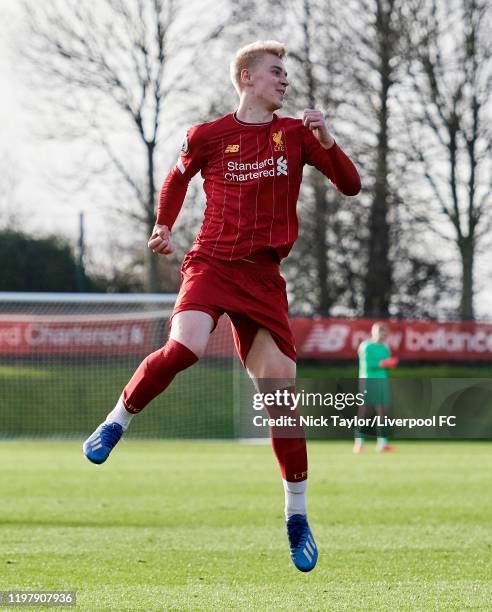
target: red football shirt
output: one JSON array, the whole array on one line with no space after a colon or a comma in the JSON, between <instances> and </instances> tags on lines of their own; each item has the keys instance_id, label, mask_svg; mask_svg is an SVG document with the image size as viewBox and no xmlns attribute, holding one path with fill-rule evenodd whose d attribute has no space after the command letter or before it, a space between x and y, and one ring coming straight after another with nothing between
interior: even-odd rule
<instances>
[{"instance_id":1,"label":"red football shirt","mask_svg":"<svg viewBox=\"0 0 492 612\"><path fill-rule=\"evenodd\" d=\"M360 178L354 165L336 143L329 149L324 149L310 130L304 126L302 120L274 115L272 121L264 124L253 124L241 122L231 113L215 121L194 126L189 130L177 163L166 178L160 192L157 217L157 224L167 225L171 229L181 208L190 179L199 171L204 179L204 188L206 195L206 208L203 223L195 241L194 249L218 258L228 260L241 259L262 248L273 247L282 259L288 254L298 235L298 223L296 208L304 163L314 166L333 182L339 191L347 195L356 195L360 189Z\"/></svg>"}]
</instances>

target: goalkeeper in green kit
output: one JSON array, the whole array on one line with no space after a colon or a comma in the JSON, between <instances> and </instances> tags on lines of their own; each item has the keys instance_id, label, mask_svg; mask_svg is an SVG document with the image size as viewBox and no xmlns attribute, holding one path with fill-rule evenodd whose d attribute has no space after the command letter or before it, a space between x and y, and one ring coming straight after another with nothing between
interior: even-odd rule
<instances>
[{"instance_id":1,"label":"goalkeeper in green kit","mask_svg":"<svg viewBox=\"0 0 492 612\"><path fill-rule=\"evenodd\" d=\"M391 356L391 351L386 342L388 335L388 328L385 323L377 322L371 327L371 338L362 342L358 349L360 390L365 392L365 403L359 408L358 419L365 419L367 407L373 408L382 421L387 416L390 404L390 395L388 375L388 369L398 366L398 359ZM388 443L386 428L380 423L377 428L377 444L376 449L380 452L394 451L394 447ZM359 453L363 450L364 438L361 430L358 426L355 431L354 453Z\"/></svg>"}]
</instances>

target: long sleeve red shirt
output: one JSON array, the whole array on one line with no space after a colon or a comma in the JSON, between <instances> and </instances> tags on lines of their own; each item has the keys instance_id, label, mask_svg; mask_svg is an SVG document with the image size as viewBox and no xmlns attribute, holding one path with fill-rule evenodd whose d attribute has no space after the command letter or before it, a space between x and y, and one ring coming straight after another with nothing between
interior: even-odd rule
<instances>
[{"instance_id":1,"label":"long sleeve red shirt","mask_svg":"<svg viewBox=\"0 0 492 612\"><path fill-rule=\"evenodd\" d=\"M337 189L345 195L356 195L360 190L360 179L355 166L336 143L329 149L324 149L309 129L304 126L301 120L273 115L272 121L265 124L242 123L231 113L212 122L194 126L189 130L177 163L167 176L161 189L158 206L157 223L172 228L181 208L190 179L200 170L203 178L206 202L204 219L193 249L204 252L214 257L229 260L241 259L262 248L271 247L276 250L280 259L289 253L298 235L298 222L296 209L304 164L313 165L333 182Z\"/></svg>"}]
</instances>

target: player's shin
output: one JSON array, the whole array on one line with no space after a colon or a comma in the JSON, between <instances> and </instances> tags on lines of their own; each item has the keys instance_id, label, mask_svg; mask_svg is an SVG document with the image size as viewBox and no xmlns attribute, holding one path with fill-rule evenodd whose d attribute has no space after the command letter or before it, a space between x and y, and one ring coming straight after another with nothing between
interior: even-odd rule
<instances>
[{"instance_id":1,"label":"player's shin","mask_svg":"<svg viewBox=\"0 0 492 612\"><path fill-rule=\"evenodd\" d=\"M308 466L305 433L301 424L298 411L294 409L295 387L291 386L279 390L279 401L273 406L265 406L270 417L275 419L275 423L271 428L272 445L282 473L285 497L285 510L287 533L292 562L299 571L310 572L316 565L318 557L317 547L307 519L306 496Z\"/></svg>"},{"instance_id":2,"label":"player's shin","mask_svg":"<svg viewBox=\"0 0 492 612\"><path fill-rule=\"evenodd\" d=\"M121 395L116 405L112 411L107 415L105 423L119 423L125 432L129 426L134 414L127 411L124 404L123 395Z\"/></svg>"},{"instance_id":3,"label":"player's shin","mask_svg":"<svg viewBox=\"0 0 492 612\"><path fill-rule=\"evenodd\" d=\"M382 449L388 445L388 437L387 428L384 423L387 416L387 411L384 407L380 407L376 410L379 418L379 423L376 428L377 438L377 448Z\"/></svg>"},{"instance_id":4,"label":"player's shin","mask_svg":"<svg viewBox=\"0 0 492 612\"><path fill-rule=\"evenodd\" d=\"M306 496L308 464L306 442L304 430L299 421L299 414L297 409L293 409L292 399L295 395L295 387L291 386L280 390L278 397L283 400L272 406L265 406L271 419L283 417L288 420L270 428L272 446L279 465L283 481L285 497L285 511L286 519L295 514L307 515Z\"/></svg>"},{"instance_id":5,"label":"player's shin","mask_svg":"<svg viewBox=\"0 0 492 612\"><path fill-rule=\"evenodd\" d=\"M178 341L169 339L163 347L143 360L124 389L121 397L113 411L109 414L106 420L119 423L126 430L134 414L141 412L146 405L166 389L178 373L194 364L199 359L192 351Z\"/></svg>"},{"instance_id":6,"label":"player's shin","mask_svg":"<svg viewBox=\"0 0 492 612\"><path fill-rule=\"evenodd\" d=\"M115 446L121 438L124 431L128 426L133 415L141 411L145 406L168 386L178 372L188 367L197 361L197 356L189 349L177 341L170 339L163 348L151 354L142 362L125 388L115 408L111 411L106 419L83 444L83 451L85 455L92 463L99 464L104 463Z\"/></svg>"},{"instance_id":7,"label":"player's shin","mask_svg":"<svg viewBox=\"0 0 492 612\"><path fill-rule=\"evenodd\" d=\"M283 481L285 500L285 505L284 510L286 521L292 516L298 514L307 515L306 495L307 483L307 479L299 482L295 482L284 480Z\"/></svg>"}]
</instances>

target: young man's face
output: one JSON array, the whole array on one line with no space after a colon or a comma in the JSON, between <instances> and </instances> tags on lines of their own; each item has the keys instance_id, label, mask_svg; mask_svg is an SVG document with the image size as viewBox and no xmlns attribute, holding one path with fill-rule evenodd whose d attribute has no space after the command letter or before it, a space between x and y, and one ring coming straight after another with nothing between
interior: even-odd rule
<instances>
[{"instance_id":1,"label":"young man's face","mask_svg":"<svg viewBox=\"0 0 492 612\"><path fill-rule=\"evenodd\" d=\"M383 343L387 340L388 334L388 328L384 325L375 325L372 330L372 336L374 341L378 343Z\"/></svg>"},{"instance_id":2,"label":"young man's face","mask_svg":"<svg viewBox=\"0 0 492 612\"><path fill-rule=\"evenodd\" d=\"M282 60L274 55L266 53L262 57L249 71L250 77L248 91L248 95L256 99L267 110L272 112L282 107L284 95L288 85L287 74Z\"/></svg>"}]
</instances>

